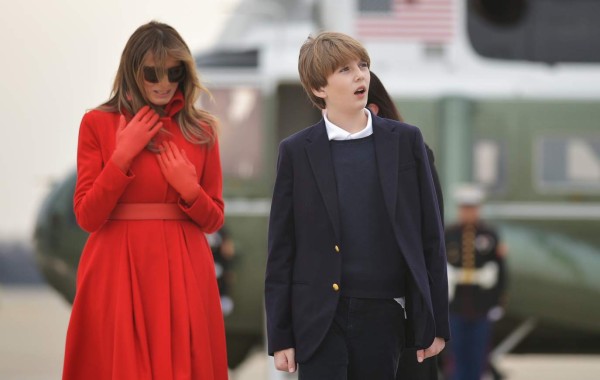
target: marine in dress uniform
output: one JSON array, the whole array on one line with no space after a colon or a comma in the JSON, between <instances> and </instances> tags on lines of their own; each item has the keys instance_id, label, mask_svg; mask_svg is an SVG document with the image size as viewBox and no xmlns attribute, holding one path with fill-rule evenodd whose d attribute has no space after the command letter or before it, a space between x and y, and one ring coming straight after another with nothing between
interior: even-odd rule
<instances>
[{"instance_id":1,"label":"marine in dress uniform","mask_svg":"<svg viewBox=\"0 0 600 380\"><path fill-rule=\"evenodd\" d=\"M455 195L459 209L459 219L457 223L446 228L445 235L447 250L450 309L450 321L452 337L449 353L451 357L448 366L449 378L459 380L479 380L487 362L487 354L490 342L492 321L501 317L506 278L504 258L506 249L500 241L497 231L479 218L479 209L484 196L482 190L476 186L465 185L458 188Z\"/></svg>"}]
</instances>

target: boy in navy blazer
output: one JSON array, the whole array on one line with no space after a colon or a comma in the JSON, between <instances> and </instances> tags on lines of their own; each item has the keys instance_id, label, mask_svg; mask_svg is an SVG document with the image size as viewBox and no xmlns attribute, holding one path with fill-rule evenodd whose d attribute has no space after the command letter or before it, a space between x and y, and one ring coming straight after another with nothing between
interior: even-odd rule
<instances>
[{"instance_id":1,"label":"boy in navy blazer","mask_svg":"<svg viewBox=\"0 0 600 380\"><path fill-rule=\"evenodd\" d=\"M300 79L311 101L324 112L320 122L281 141L269 225L269 252L266 271L265 296L269 355L274 355L276 369L294 372L298 362L300 380L327 379L395 379L398 361L404 347L416 347L419 361L439 353L449 338L447 273L443 231L430 169L421 133L417 127L373 115L365 108L370 78L368 53L359 42L341 33L323 32L305 42L300 51L299 62Z\"/></svg>"}]
</instances>

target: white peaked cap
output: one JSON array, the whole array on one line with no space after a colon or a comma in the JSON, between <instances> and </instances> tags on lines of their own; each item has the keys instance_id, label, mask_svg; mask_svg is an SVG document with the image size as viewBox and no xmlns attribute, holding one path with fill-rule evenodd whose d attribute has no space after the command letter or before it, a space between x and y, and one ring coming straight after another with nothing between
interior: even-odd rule
<instances>
[{"instance_id":1,"label":"white peaked cap","mask_svg":"<svg viewBox=\"0 0 600 380\"><path fill-rule=\"evenodd\" d=\"M483 190L480 185L472 184L461 184L457 186L454 192L454 196L455 200L458 205L473 206L479 205L483 202L485 195Z\"/></svg>"}]
</instances>

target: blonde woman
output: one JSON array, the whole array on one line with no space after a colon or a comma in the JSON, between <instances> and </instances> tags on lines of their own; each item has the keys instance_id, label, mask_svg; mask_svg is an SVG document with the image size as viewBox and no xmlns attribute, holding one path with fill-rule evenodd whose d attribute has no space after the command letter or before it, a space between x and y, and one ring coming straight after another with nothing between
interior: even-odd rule
<instances>
[{"instance_id":1,"label":"blonde woman","mask_svg":"<svg viewBox=\"0 0 600 380\"><path fill-rule=\"evenodd\" d=\"M224 329L212 256L204 234L216 231L223 224L222 178L216 134L216 120L212 115L193 106L205 88L200 84L190 50L175 29L162 23L151 22L138 28L130 38L123 52L110 99L99 107L85 114L80 126L77 159L77 181L74 199L75 214L80 227L91 233L83 251L78 270L77 289L67 336L63 379L227 379L227 369Z\"/></svg>"}]
</instances>

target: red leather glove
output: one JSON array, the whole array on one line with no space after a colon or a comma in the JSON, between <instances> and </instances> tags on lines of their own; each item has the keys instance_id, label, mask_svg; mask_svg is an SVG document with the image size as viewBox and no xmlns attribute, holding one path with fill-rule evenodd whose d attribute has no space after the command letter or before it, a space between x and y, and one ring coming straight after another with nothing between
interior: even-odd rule
<instances>
[{"instance_id":1,"label":"red leather glove","mask_svg":"<svg viewBox=\"0 0 600 380\"><path fill-rule=\"evenodd\" d=\"M188 205L193 203L198 198L200 186L198 183L198 179L195 166L188 158L184 150L179 150L175 143L171 142L163 142L161 145L162 150L157 156L160 168L167 182L179 193L181 197Z\"/></svg>"},{"instance_id":2,"label":"red leather glove","mask_svg":"<svg viewBox=\"0 0 600 380\"><path fill-rule=\"evenodd\" d=\"M158 122L159 116L155 111L148 106L143 106L127 125L125 117L121 115L118 128L116 134L116 146L112 158L113 162L123 170L123 172L127 172L132 161L147 145L150 141L162 127L162 122Z\"/></svg>"}]
</instances>

